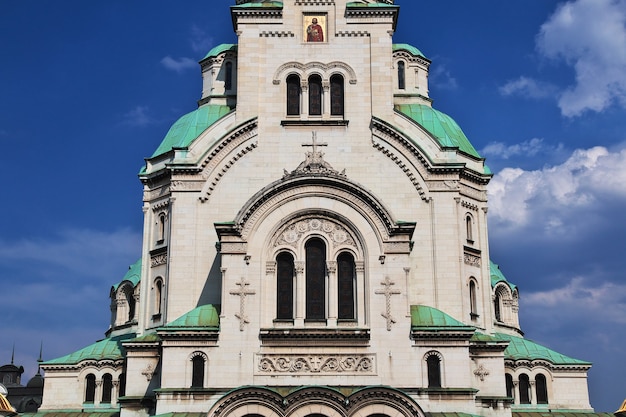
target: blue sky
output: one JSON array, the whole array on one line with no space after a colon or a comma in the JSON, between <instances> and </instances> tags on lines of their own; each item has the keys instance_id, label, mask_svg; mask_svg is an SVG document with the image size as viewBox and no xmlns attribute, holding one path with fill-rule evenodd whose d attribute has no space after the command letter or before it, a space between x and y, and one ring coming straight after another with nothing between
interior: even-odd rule
<instances>
[{"instance_id":1,"label":"blue sky","mask_svg":"<svg viewBox=\"0 0 626 417\"><path fill-rule=\"evenodd\" d=\"M595 363L589 375L591 403L599 411L615 411L626 396L626 214L626 0L443 0L433 1L397 0L402 9L394 42L413 44L432 60L429 91L436 108L454 117L495 173L490 186L489 228L491 257L521 290L520 317L526 336L565 354ZM0 277L1 309L0 364L9 362L14 343L16 362L27 367L26 378L34 374L41 340L45 359L61 356L103 337L110 319L108 292L140 254L142 219L141 185L136 174L178 116L193 110L202 90L198 61L216 44L236 42L227 8L235 1L97 0L0 0L0 173L4 179L0 219Z\"/></svg>"}]
</instances>

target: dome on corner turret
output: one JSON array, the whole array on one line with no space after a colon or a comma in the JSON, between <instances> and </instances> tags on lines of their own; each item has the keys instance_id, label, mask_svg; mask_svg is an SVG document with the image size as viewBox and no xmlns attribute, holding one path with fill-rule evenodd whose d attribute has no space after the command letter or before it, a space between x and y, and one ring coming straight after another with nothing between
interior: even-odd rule
<instances>
[{"instance_id":1,"label":"dome on corner turret","mask_svg":"<svg viewBox=\"0 0 626 417\"><path fill-rule=\"evenodd\" d=\"M44 378L39 372L29 380L26 386L29 388L42 388L44 385Z\"/></svg>"}]
</instances>

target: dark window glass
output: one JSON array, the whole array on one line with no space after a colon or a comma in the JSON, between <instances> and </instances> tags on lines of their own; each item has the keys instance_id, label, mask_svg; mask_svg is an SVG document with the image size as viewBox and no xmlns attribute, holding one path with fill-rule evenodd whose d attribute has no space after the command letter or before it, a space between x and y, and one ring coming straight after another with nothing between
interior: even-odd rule
<instances>
[{"instance_id":1,"label":"dark window glass","mask_svg":"<svg viewBox=\"0 0 626 417\"><path fill-rule=\"evenodd\" d=\"M520 404L530 404L530 384L529 377L525 374L521 374L519 378L519 386Z\"/></svg>"},{"instance_id":2,"label":"dark window glass","mask_svg":"<svg viewBox=\"0 0 626 417\"><path fill-rule=\"evenodd\" d=\"M470 216L469 216L467 216L466 219L466 239L469 241L473 241L472 219Z\"/></svg>"},{"instance_id":3,"label":"dark window glass","mask_svg":"<svg viewBox=\"0 0 626 417\"><path fill-rule=\"evenodd\" d=\"M205 361L203 357L198 355L192 359L192 383L191 388L202 388L204 385L204 373Z\"/></svg>"},{"instance_id":4,"label":"dark window glass","mask_svg":"<svg viewBox=\"0 0 626 417\"><path fill-rule=\"evenodd\" d=\"M112 382L112 377L110 374L106 374L103 376L102 387L102 403L111 403L113 385Z\"/></svg>"},{"instance_id":5,"label":"dark window glass","mask_svg":"<svg viewBox=\"0 0 626 417\"><path fill-rule=\"evenodd\" d=\"M506 385L506 389L507 397L512 398L514 397L514 388L513 379L512 375L508 374L505 375Z\"/></svg>"},{"instance_id":6,"label":"dark window glass","mask_svg":"<svg viewBox=\"0 0 626 417\"><path fill-rule=\"evenodd\" d=\"M536 395L538 405L539 404L548 404L548 397L546 377L542 374L538 374L535 379Z\"/></svg>"},{"instance_id":7,"label":"dark window glass","mask_svg":"<svg viewBox=\"0 0 626 417\"><path fill-rule=\"evenodd\" d=\"M469 284L470 300L470 305L471 313L472 317L476 317L478 315L477 312L477 308L476 289L476 285L475 283L472 279Z\"/></svg>"},{"instance_id":8,"label":"dark window glass","mask_svg":"<svg viewBox=\"0 0 626 417\"><path fill-rule=\"evenodd\" d=\"M227 62L225 65L226 69L225 74L225 90L230 90L232 87L232 79L233 67L232 62Z\"/></svg>"},{"instance_id":9,"label":"dark window glass","mask_svg":"<svg viewBox=\"0 0 626 417\"><path fill-rule=\"evenodd\" d=\"M501 312L501 297L499 293L500 292L496 292L494 303L494 307L495 317L496 321L500 322L502 321Z\"/></svg>"},{"instance_id":10,"label":"dark window glass","mask_svg":"<svg viewBox=\"0 0 626 417\"><path fill-rule=\"evenodd\" d=\"M126 376L123 372L119 377L119 395L120 397L125 396L126 382Z\"/></svg>"},{"instance_id":11,"label":"dark window glass","mask_svg":"<svg viewBox=\"0 0 626 417\"><path fill-rule=\"evenodd\" d=\"M322 115L322 81L320 76L316 75L313 75L309 77L308 87L309 93L309 115Z\"/></svg>"},{"instance_id":12,"label":"dark window glass","mask_svg":"<svg viewBox=\"0 0 626 417\"><path fill-rule=\"evenodd\" d=\"M300 78L296 75L291 75L287 77L287 115L300 115L300 97L301 93Z\"/></svg>"},{"instance_id":13,"label":"dark window glass","mask_svg":"<svg viewBox=\"0 0 626 417\"><path fill-rule=\"evenodd\" d=\"M406 86L405 81L405 63L399 60L398 65L398 88L401 89L405 89Z\"/></svg>"},{"instance_id":14,"label":"dark window glass","mask_svg":"<svg viewBox=\"0 0 626 417\"><path fill-rule=\"evenodd\" d=\"M292 255L288 253L280 253L277 258L277 319L293 319L293 305L294 277L294 260Z\"/></svg>"},{"instance_id":15,"label":"dark window glass","mask_svg":"<svg viewBox=\"0 0 626 417\"><path fill-rule=\"evenodd\" d=\"M338 319L351 320L355 319L355 292L354 288L355 274L355 264L353 256L348 253L342 253L338 258L337 266L338 278Z\"/></svg>"},{"instance_id":16,"label":"dark window glass","mask_svg":"<svg viewBox=\"0 0 626 417\"><path fill-rule=\"evenodd\" d=\"M427 359L428 383L428 388L436 388L441 387L441 379L440 360L437 355L430 355Z\"/></svg>"},{"instance_id":17,"label":"dark window glass","mask_svg":"<svg viewBox=\"0 0 626 417\"><path fill-rule=\"evenodd\" d=\"M91 374L87 374L86 379L85 401L85 402L89 403L93 403L95 399L95 395L96 385L95 375Z\"/></svg>"},{"instance_id":18,"label":"dark window glass","mask_svg":"<svg viewBox=\"0 0 626 417\"><path fill-rule=\"evenodd\" d=\"M331 115L339 116L344 114L344 81L342 75L333 75L330 80L331 106Z\"/></svg>"},{"instance_id":19,"label":"dark window glass","mask_svg":"<svg viewBox=\"0 0 626 417\"><path fill-rule=\"evenodd\" d=\"M325 319L326 309L325 303L326 291L325 283L326 267L326 255L325 244L319 239L311 239L306 244L306 318L314 320Z\"/></svg>"}]
</instances>

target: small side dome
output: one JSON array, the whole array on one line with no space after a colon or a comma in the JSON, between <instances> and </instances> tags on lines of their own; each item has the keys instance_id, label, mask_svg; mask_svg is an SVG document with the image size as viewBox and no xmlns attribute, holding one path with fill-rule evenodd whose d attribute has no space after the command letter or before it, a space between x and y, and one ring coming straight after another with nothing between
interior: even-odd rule
<instances>
[{"instance_id":1,"label":"small side dome","mask_svg":"<svg viewBox=\"0 0 626 417\"><path fill-rule=\"evenodd\" d=\"M39 373L38 373L30 379L27 384L28 389L29 388L43 388L44 384L44 377Z\"/></svg>"}]
</instances>

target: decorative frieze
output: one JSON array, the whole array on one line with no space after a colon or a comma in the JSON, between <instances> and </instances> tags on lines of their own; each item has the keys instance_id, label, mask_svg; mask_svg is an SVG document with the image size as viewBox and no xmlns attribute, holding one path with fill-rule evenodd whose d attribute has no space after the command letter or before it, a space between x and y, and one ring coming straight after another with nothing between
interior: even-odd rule
<instances>
[{"instance_id":1,"label":"decorative frieze","mask_svg":"<svg viewBox=\"0 0 626 417\"><path fill-rule=\"evenodd\" d=\"M480 268L481 264L481 260L480 256L468 253L464 253L464 263L470 266L472 266Z\"/></svg>"},{"instance_id":2,"label":"decorative frieze","mask_svg":"<svg viewBox=\"0 0 626 417\"><path fill-rule=\"evenodd\" d=\"M166 264L167 262L167 252L162 252L164 253L160 253L152 255L150 261L151 267L155 267Z\"/></svg>"},{"instance_id":3,"label":"decorative frieze","mask_svg":"<svg viewBox=\"0 0 626 417\"><path fill-rule=\"evenodd\" d=\"M355 239L347 229L341 225L328 219L322 218L311 218L297 221L280 230L275 236L273 246L278 247L282 246L297 247L302 238L308 235L312 232L322 234L326 236L329 242L333 242L333 247L350 247L355 248L357 247Z\"/></svg>"},{"instance_id":4,"label":"decorative frieze","mask_svg":"<svg viewBox=\"0 0 626 417\"><path fill-rule=\"evenodd\" d=\"M334 375L338 374L359 375L376 375L375 356L370 354L355 354L345 355L337 354L315 355L309 355L287 354L283 355L275 354L259 354L257 357L257 374L296 374L300 375L319 374L323 374Z\"/></svg>"},{"instance_id":5,"label":"decorative frieze","mask_svg":"<svg viewBox=\"0 0 626 417\"><path fill-rule=\"evenodd\" d=\"M289 31L263 31L259 33L259 37L293 37L295 36L293 32Z\"/></svg>"}]
</instances>

